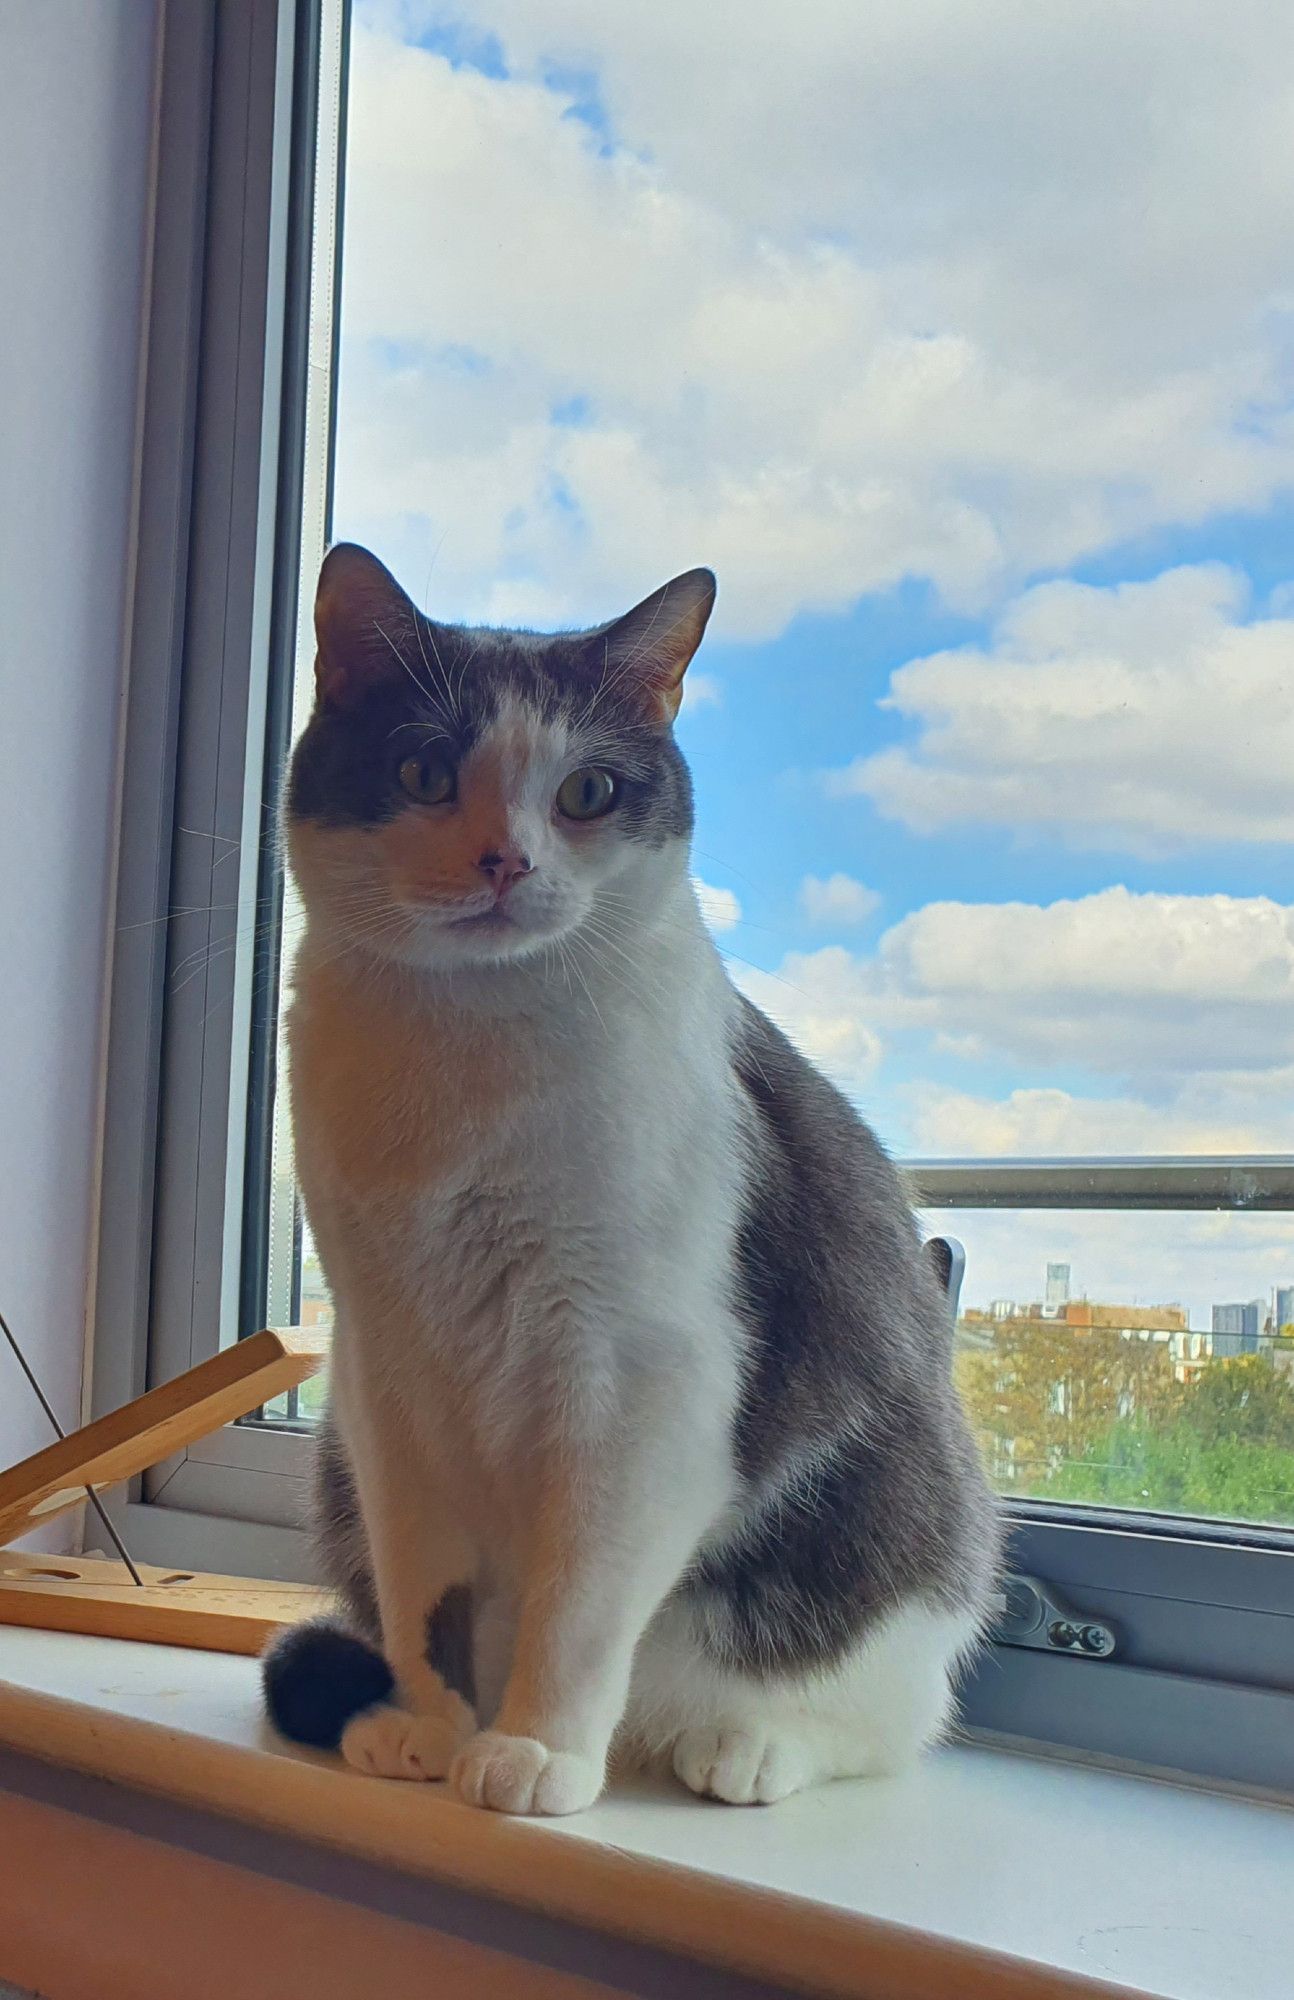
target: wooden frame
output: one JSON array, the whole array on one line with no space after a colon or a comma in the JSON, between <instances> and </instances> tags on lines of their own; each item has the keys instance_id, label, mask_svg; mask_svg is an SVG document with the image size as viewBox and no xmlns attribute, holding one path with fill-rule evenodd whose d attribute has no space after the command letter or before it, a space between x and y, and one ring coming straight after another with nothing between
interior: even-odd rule
<instances>
[{"instance_id":1,"label":"wooden frame","mask_svg":"<svg viewBox=\"0 0 1294 2000\"><path fill-rule=\"evenodd\" d=\"M83 1502L88 1491L126 1480L305 1380L320 1367L326 1350L314 1336L265 1329L0 1474L0 1622L241 1653L258 1653L275 1628L322 1609L326 1594L305 1586L161 1569L142 1570L137 1584L114 1561L3 1554L3 1545Z\"/></svg>"},{"instance_id":2,"label":"wooden frame","mask_svg":"<svg viewBox=\"0 0 1294 2000\"><path fill-rule=\"evenodd\" d=\"M66 1558L0 1551L0 1624L26 1626L238 1654L258 1655L277 1628L323 1612L329 1602L328 1593L313 1586L138 1566L143 1586L134 1586L119 1562L97 1558Z\"/></svg>"}]
</instances>

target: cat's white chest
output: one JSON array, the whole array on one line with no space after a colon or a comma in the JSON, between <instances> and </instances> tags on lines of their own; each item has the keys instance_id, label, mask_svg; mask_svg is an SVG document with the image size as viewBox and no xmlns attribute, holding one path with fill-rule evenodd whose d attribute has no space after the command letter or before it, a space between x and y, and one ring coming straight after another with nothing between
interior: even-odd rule
<instances>
[{"instance_id":1,"label":"cat's white chest","mask_svg":"<svg viewBox=\"0 0 1294 2000\"><path fill-rule=\"evenodd\" d=\"M543 1024L457 1023L432 1016L400 1018L324 979L310 988L292 1023L298 1143L311 1218L338 1305L340 1339L357 1345L357 1364L382 1374L438 1457L450 1452L474 1481L502 1470L536 1433L593 1431L621 1417L640 1369L694 1368L701 1349L725 1403L736 1393L736 1330L728 1302L734 1192L722 1072L700 1047L683 1070L641 1036L613 1040L596 1021L582 1038L543 1032Z\"/></svg>"}]
</instances>

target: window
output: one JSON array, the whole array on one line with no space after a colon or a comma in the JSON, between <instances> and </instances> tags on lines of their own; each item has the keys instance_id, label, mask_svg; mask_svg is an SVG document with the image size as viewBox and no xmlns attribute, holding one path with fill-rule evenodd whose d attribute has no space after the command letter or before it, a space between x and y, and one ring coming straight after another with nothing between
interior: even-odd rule
<instances>
[{"instance_id":1,"label":"window","mask_svg":"<svg viewBox=\"0 0 1294 2000\"><path fill-rule=\"evenodd\" d=\"M726 14L507 0L257 4L235 22L220 10L168 25L161 153L186 168L160 183L141 562L106 1196L121 1212L100 1295L105 1388L173 1369L268 1320L327 1322L329 1305L296 1200L277 1031L296 912L273 847L277 773L310 696L310 585L329 533L365 541L443 618L591 624L697 560L718 568L721 603L679 722L698 788L697 892L734 978L836 1076L910 1168L928 1226L966 1244L956 1368L992 1472L1015 1518L1012 1564L1118 1634L1109 1661L1003 1644L968 1698L983 1726L1242 1777L1270 1774L1251 1729L1294 1693L1294 1160L1285 1155L1294 1064L1289 356L1284 15L1181 22L1157 3L1094 20L964 8L773 13L737 37ZM315 1407L303 1396L165 1467L130 1511L135 1532L195 1561L199 1534L251 1561L286 1562ZM167 421L189 412L187 459L166 456ZM204 258L185 227L206 214Z\"/></svg>"}]
</instances>

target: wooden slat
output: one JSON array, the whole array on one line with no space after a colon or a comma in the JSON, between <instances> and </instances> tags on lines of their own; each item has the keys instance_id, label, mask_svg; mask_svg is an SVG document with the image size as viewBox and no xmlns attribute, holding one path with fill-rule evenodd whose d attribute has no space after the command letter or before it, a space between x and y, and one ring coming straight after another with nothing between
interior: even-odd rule
<instances>
[{"instance_id":1,"label":"wooden slat","mask_svg":"<svg viewBox=\"0 0 1294 2000\"><path fill-rule=\"evenodd\" d=\"M320 1367L327 1350L315 1334L264 1330L226 1349L205 1362L52 1445L0 1474L0 1546L82 1502L86 1485L102 1488L129 1478L304 1381Z\"/></svg>"},{"instance_id":2,"label":"wooden slat","mask_svg":"<svg viewBox=\"0 0 1294 2000\"><path fill-rule=\"evenodd\" d=\"M138 1566L145 1586L135 1586L119 1561L90 1558L64 1558L0 1552L0 1623L257 1656L277 1628L326 1611L331 1601L328 1593L312 1586Z\"/></svg>"}]
</instances>

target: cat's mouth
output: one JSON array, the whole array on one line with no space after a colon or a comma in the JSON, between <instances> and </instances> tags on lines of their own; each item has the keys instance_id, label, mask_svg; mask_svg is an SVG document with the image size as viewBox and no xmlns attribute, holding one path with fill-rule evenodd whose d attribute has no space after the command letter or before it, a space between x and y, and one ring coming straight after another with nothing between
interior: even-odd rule
<instances>
[{"instance_id":1,"label":"cat's mouth","mask_svg":"<svg viewBox=\"0 0 1294 2000\"><path fill-rule=\"evenodd\" d=\"M451 919L451 927L459 931L486 934L501 932L516 928L516 921L505 903L499 902L484 910L466 912Z\"/></svg>"},{"instance_id":2,"label":"cat's mouth","mask_svg":"<svg viewBox=\"0 0 1294 2000\"><path fill-rule=\"evenodd\" d=\"M479 901L410 909L416 924L409 942L417 959L430 963L488 962L525 955L540 947L565 925L553 922L557 912L526 897L515 901L511 894L483 903Z\"/></svg>"}]
</instances>

